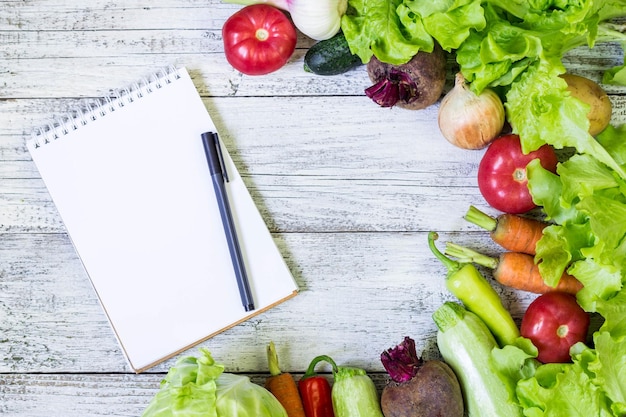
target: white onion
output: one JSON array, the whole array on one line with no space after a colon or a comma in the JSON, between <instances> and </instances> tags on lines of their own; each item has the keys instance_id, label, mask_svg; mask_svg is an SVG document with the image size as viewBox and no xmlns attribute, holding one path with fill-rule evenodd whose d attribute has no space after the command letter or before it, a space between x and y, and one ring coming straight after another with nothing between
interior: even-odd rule
<instances>
[{"instance_id":1,"label":"white onion","mask_svg":"<svg viewBox=\"0 0 626 417\"><path fill-rule=\"evenodd\" d=\"M438 122L441 133L452 144L464 149L480 149L485 147L501 133L505 120L505 111L502 101L493 90L486 88L478 95L471 90L460 72L456 74L454 87L443 98L439 108L438 117Z\"/></svg>"},{"instance_id":2,"label":"white onion","mask_svg":"<svg viewBox=\"0 0 626 417\"><path fill-rule=\"evenodd\" d=\"M302 33L315 40L324 40L332 37L340 31L341 19L347 10L348 0L223 0L228 3L247 5L256 4L267 4L289 12L296 27Z\"/></svg>"},{"instance_id":3,"label":"white onion","mask_svg":"<svg viewBox=\"0 0 626 417\"><path fill-rule=\"evenodd\" d=\"M340 31L341 18L346 11L347 7L347 0L288 0L288 8L295 26L304 34L316 40L322 40L329 39Z\"/></svg>"}]
</instances>

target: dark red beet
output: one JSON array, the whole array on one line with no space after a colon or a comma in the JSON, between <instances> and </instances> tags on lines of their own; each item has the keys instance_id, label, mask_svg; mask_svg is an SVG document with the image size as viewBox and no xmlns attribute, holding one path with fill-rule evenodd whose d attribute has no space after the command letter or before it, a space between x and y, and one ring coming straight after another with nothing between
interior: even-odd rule
<instances>
[{"instance_id":1,"label":"dark red beet","mask_svg":"<svg viewBox=\"0 0 626 417\"><path fill-rule=\"evenodd\" d=\"M381 356L382 363L392 379L383 390L381 400L381 407L385 417L464 417L464 405L461 389L457 377L450 367L444 362L436 360L424 361L417 357L414 341L407 336L402 343L395 348L385 351Z\"/></svg>"}]
</instances>

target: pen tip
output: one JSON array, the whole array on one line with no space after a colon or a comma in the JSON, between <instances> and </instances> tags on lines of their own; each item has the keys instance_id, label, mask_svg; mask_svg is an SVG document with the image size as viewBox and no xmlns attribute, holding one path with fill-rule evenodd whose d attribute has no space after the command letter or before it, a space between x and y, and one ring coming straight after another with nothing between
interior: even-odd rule
<instances>
[{"instance_id":1,"label":"pen tip","mask_svg":"<svg viewBox=\"0 0 626 417\"><path fill-rule=\"evenodd\" d=\"M255 310L255 308L253 303L250 303L244 306L246 312Z\"/></svg>"}]
</instances>

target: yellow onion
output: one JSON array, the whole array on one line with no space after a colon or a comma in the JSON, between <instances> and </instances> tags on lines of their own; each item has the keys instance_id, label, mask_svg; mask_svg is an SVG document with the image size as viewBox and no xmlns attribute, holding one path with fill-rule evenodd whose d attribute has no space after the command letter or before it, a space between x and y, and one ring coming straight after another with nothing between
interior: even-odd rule
<instances>
[{"instance_id":1,"label":"yellow onion","mask_svg":"<svg viewBox=\"0 0 626 417\"><path fill-rule=\"evenodd\" d=\"M465 82L464 76L460 72L456 74L454 87L445 95L441 102L438 113L438 122L441 133L452 144L464 149L480 149L485 147L501 133L505 120L505 112L503 104L499 97L493 90L486 88L479 94L474 93Z\"/></svg>"}]
</instances>

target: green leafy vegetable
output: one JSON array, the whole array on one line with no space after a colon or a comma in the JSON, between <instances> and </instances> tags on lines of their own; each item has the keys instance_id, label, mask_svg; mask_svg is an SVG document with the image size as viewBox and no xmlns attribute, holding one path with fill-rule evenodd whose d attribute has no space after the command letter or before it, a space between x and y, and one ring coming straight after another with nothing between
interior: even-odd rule
<instances>
[{"instance_id":1,"label":"green leafy vegetable","mask_svg":"<svg viewBox=\"0 0 626 417\"><path fill-rule=\"evenodd\" d=\"M626 182L610 168L588 155L575 155L557 167L557 174L550 173L533 161L528 167L529 187L534 200L555 223L544 229L544 235L536 245L536 259L543 277L548 284L555 284L565 269L585 285L578 295L579 303L588 311L596 311L595 304L600 300L606 300L621 289L626 276ZM619 159L626 150L626 129L612 129L599 135L599 141L605 143L609 151Z\"/></svg>"},{"instance_id":2,"label":"green leafy vegetable","mask_svg":"<svg viewBox=\"0 0 626 417\"><path fill-rule=\"evenodd\" d=\"M544 416L559 417L568 417L574 415L623 417L626 412L626 380L622 377L626 371L626 357L624 353L626 346L626 289L622 289L619 293L606 300L599 301L597 306L605 321L598 331L594 333L593 348L581 343L574 345L570 351L574 362L561 364L547 364L534 368L534 363L527 360L537 354L532 344L519 343L494 350L492 357L499 376L509 386L513 386L516 400L524 409L524 415L536 417Z\"/></svg>"},{"instance_id":3,"label":"green leafy vegetable","mask_svg":"<svg viewBox=\"0 0 626 417\"><path fill-rule=\"evenodd\" d=\"M606 71L603 77L602 81L604 84L621 85L626 85L626 59L625 64L620 66L615 67ZM622 42L622 49L625 49L626 45L626 42Z\"/></svg>"},{"instance_id":4,"label":"green leafy vegetable","mask_svg":"<svg viewBox=\"0 0 626 417\"><path fill-rule=\"evenodd\" d=\"M201 358L189 357L183 357L176 362L175 366L170 369L160 385L160 389L143 413L141 417L197 416L217 417L216 404L216 393L217 389L216 380L223 371L224 367L215 363L208 350L202 350Z\"/></svg>"},{"instance_id":5,"label":"green leafy vegetable","mask_svg":"<svg viewBox=\"0 0 626 417\"><path fill-rule=\"evenodd\" d=\"M250 381L249 377L242 375L237 375L230 373L224 373L217 379L217 415L220 417L288 417L284 408L272 394L265 388Z\"/></svg>"},{"instance_id":6,"label":"green leafy vegetable","mask_svg":"<svg viewBox=\"0 0 626 417\"><path fill-rule=\"evenodd\" d=\"M626 16L626 8L623 0L443 0L422 1L418 0L349 0L348 12L342 17L342 28L352 52L366 62L374 55L383 62L394 64L406 63L418 50L431 51L434 41L450 52L454 51L462 74L477 94L488 87L498 88L505 102L507 117L515 132L521 137L523 151L530 152L547 142L557 148L575 148L578 152L591 155L614 170L621 178L626 179L626 170L588 133L587 106L567 93L567 83L558 76L566 71L561 59L566 52L581 46L593 47L600 42L626 42L625 27L612 22L613 18ZM621 66L609 70L605 76L607 82L626 86L626 70Z\"/></svg>"},{"instance_id":7,"label":"green leafy vegetable","mask_svg":"<svg viewBox=\"0 0 626 417\"><path fill-rule=\"evenodd\" d=\"M584 288L577 293L577 300L586 311L600 315L603 320L601 327L594 333L591 347L579 342L571 348L572 363L542 365L534 369L526 359L537 355L533 347L519 343L494 351L492 357L500 377L507 386L513 386L516 400L524 409L524 415L536 417L545 416L564 417L574 415L623 417L626 413L626 354L626 237L626 182L611 167L588 154L573 156L558 166L556 175L544 169L534 160L527 168L531 194L553 223L544 230L544 234L536 246L539 267L546 282L555 284L562 271L566 270L584 284ZM626 127L615 128L610 126L596 138L616 164L623 166L626 159Z\"/></svg>"},{"instance_id":8,"label":"green leafy vegetable","mask_svg":"<svg viewBox=\"0 0 626 417\"><path fill-rule=\"evenodd\" d=\"M408 62L420 49L430 53L434 47L433 39L425 31L421 22L413 20L405 8L399 13L395 10L402 4L402 0L349 0L350 12L342 18L341 26L353 54L358 55L364 63L368 63L373 54L383 62L399 65Z\"/></svg>"},{"instance_id":9,"label":"green leafy vegetable","mask_svg":"<svg viewBox=\"0 0 626 417\"><path fill-rule=\"evenodd\" d=\"M248 377L224 372L224 366L216 363L207 349L200 349L201 354L198 358L190 356L179 359L174 366L170 369L160 385L160 389L150 402L141 417L288 417L283 407L271 393L259 385L252 383Z\"/></svg>"}]
</instances>

